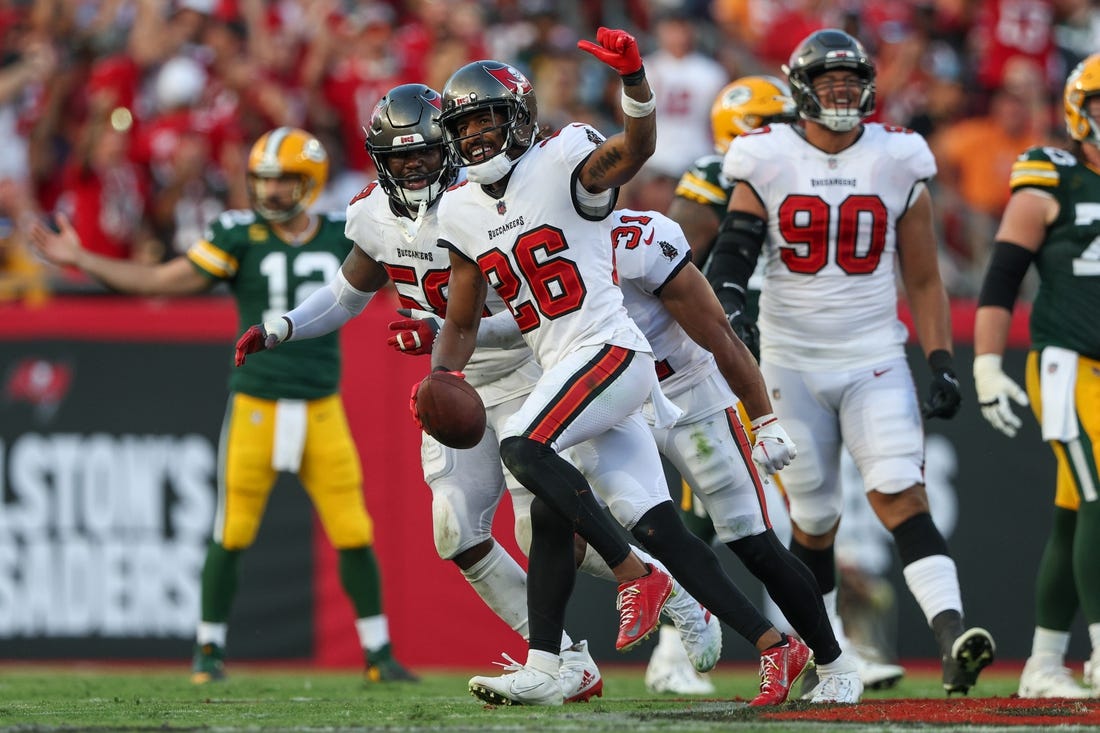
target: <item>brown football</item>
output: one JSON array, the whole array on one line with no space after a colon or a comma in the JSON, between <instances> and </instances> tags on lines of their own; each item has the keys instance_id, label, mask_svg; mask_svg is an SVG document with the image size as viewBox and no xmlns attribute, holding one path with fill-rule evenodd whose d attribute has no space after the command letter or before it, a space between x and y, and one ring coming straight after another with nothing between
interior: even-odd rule
<instances>
[{"instance_id":1,"label":"brown football","mask_svg":"<svg viewBox=\"0 0 1100 733\"><path fill-rule=\"evenodd\" d=\"M431 373L420 382L416 395L417 410L424 430L441 443L453 448L466 449L476 446L482 439L486 426L486 412L479 394L465 379L450 373L441 371Z\"/></svg>"}]
</instances>

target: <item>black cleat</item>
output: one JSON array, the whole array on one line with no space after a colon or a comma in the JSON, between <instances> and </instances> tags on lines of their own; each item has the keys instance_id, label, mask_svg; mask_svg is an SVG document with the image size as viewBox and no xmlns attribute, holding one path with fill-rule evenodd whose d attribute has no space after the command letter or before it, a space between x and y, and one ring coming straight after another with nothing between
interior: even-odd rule
<instances>
[{"instance_id":1,"label":"black cleat","mask_svg":"<svg viewBox=\"0 0 1100 733\"><path fill-rule=\"evenodd\" d=\"M971 687L976 684L979 672L994 661L996 648L991 634L985 629L976 627L967 630L953 641L950 656L943 658L943 683L946 694L960 693L966 695Z\"/></svg>"}]
</instances>

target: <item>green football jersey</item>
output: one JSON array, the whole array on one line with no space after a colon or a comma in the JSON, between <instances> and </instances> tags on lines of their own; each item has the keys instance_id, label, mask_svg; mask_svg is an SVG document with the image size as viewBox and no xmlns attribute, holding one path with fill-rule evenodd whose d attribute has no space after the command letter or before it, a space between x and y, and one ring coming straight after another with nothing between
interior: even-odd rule
<instances>
[{"instance_id":1,"label":"green football jersey","mask_svg":"<svg viewBox=\"0 0 1100 733\"><path fill-rule=\"evenodd\" d=\"M251 326L282 315L294 308L313 292L334 278L353 245L344 235L344 214L325 214L318 216L318 228L311 238L295 246L278 237L267 223L248 210L231 210L220 215L207 232L187 253L192 264L208 277L227 282L236 300L239 321L238 334ZM232 370L229 383L230 390L265 399L314 399L336 393L340 378L339 334L334 332L318 338L286 342L275 349L250 355L244 366Z\"/></svg>"},{"instance_id":2,"label":"green football jersey","mask_svg":"<svg viewBox=\"0 0 1100 733\"><path fill-rule=\"evenodd\" d=\"M734 185L722 175L723 156L715 154L701 157L681 176L674 195L711 208L720 222L725 218ZM748 284L746 299L745 313L750 320L755 321L757 317L762 277L763 258L761 258ZM700 263L700 270L705 270L707 262Z\"/></svg>"},{"instance_id":3,"label":"green football jersey","mask_svg":"<svg viewBox=\"0 0 1100 733\"><path fill-rule=\"evenodd\" d=\"M1010 182L1013 191L1030 187L1052 194L1059 204L1059 215L1050 226L1034 261L1041 280L1030 319L1031 336L1034 347L1057 346L1072 350L1091 359L1100 359L1100 215L1100 175L1067 151L1052 147L1030 148L1013 165Z\"/></svg>"},{"instance_id":4,"label":"green football jersey","mask_svg":"<svg viewBox=\"0 0 1100 733\"><path fill-rule=\"evenodd\" d=\"M675 190L675 195L712 208L720 222L725 216L733 187L721 174L723 157L719 155L710 155L698 158L682 176Z\"/></svg>"}]
</instances>

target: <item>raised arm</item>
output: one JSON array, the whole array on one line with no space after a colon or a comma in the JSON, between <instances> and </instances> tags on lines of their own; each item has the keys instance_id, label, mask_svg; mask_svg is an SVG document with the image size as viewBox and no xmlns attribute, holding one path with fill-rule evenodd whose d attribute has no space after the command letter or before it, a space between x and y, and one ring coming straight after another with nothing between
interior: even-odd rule
<instances>
[{"instance_id":1,"label":"raised arm","mask_svg":"<svg viewBox=\"0 0 1100 733\"><path fill-rule=\"evenodd\" d=\"M631 180L655 151L656 135L655 101L645 73L635 38L625 31L600 27L597 32L597 44L584 40L578 41L578 47L592 54L619 73L622 79L623 89L621 102L625 119L625 131L612 136L591 155L580 170L579 181L589 193L598 193L618 187Z\"/></svg>"},{"instance_id":2,"label":"raised arm","mask_svg":"<svg viewBox=\"0 0 1100 733\"><path fill-rule=\"evenodd\" d=\"M99 281L112 290L127 294L151 296L178 296L203 292L214 286L215 282L201 273L184 257L177 257L165 263L151 265L101 256L84 249L78 234L64 214L57 214L56 219L59 231L53 232L40 222L36 222L30 236L35 249L44 259L57 266L77 268Z\"/></svg>"}]
</instances>

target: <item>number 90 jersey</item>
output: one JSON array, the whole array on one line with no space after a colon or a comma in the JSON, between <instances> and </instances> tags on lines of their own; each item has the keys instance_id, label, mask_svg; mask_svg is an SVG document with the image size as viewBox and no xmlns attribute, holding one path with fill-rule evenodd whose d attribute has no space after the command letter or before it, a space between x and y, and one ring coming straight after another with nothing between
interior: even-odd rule
<instances>
[{"instance_id":1,"label":"number 90 jersey","mask_svg":"<svg viewBox=\"0 0 1100 733\"><path fill-rule=\"evenodd\" d=\"M417 222L392 212L388 196L377 183L371 183L350 202L347 211L346 235L365 253L384 268L394 284L402 307L421 310L445 316L450 269L449 252L438 246L439 228L437 216L438 205L428 208ZM505 385L491 386L494 382L517 371L520 366L533 360L531 350L522 347L513 349L477 348L464 370L467 381L477 389L488 407L515 396ZM503 312L506 306L491 292L486 300L485 316Z\"/></svg>"},{"instance_id":2,"label":"number 90 jersey","mask_svg":"<svg viewBox=\"0 0 1100 733\"><path fill-rule=\"evenodd\" d=\"M726 178L751 186L767 210L768 232L762 256L765 262L759 321L762 360L799 370L859 368L902 355L908 332L897 316L896 269L896 224L916 199L920 183L935 175L935 161L923 137L911 131L870 122L853 146L832 155L812 146L791 125L777 124L734 138L722 164Z\"/></svg>"},{"instance_id":3,"label":"number 90 jersey","mask_svg":"<svg viewBox=\"0 0 1100 733\"><path fill-rule=\"evenodd\" d=\"M593 129L583 124L570 124L551 137L535 143L515 164L504 195L499 200L489 196L481 186L466 182L449 189L439 204L440 240L479 267L492 288L502 297L543 369L548 370L564 356L586 346L607 344L650 353L649 345L624 308L622 293L614 283L614 261L607 216L615 198L613 193L602 211L587 207L574 198L578 168L605 139Z\"/></svg>"}]
</instances>

